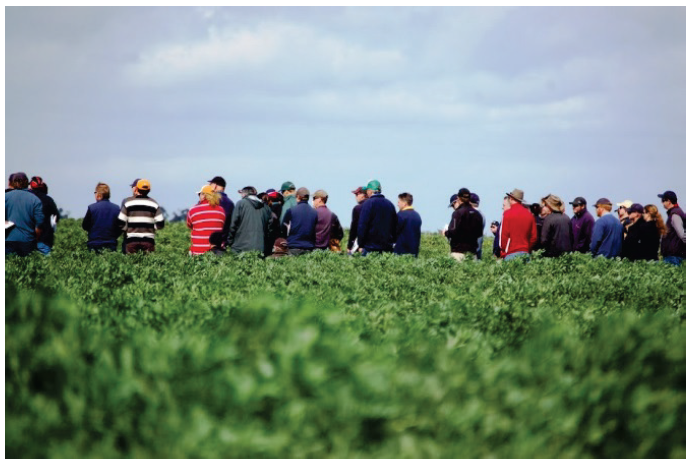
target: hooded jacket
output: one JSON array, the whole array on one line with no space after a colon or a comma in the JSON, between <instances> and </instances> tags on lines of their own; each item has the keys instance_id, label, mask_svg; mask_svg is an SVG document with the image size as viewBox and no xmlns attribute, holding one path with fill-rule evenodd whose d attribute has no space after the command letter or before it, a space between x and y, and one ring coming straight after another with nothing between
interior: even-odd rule
<instances>
[{"instance_id":1,"label":"hooded jacket","mask_svg":"<svg viewBox=\"0 0 690 461\"><path fill-rule=\"evenodd\" d=\"M242 252L255 251L264 252L268 233L268 226L271 214L269 208L255 195L248 195L237 202L233 210L229 229L228 240L228 247L235 252Z\"/></svg>"},{"instance_id":2,"label":"hooded jacket","mask_svg":"<svg viewBox=\"0 0 690 461\"><path fill-rule=\"evenodd\" d=\"M557 212L553 211L551 214L547 215L544 219L541 235L541 242L542 246L545 250L544 256L549 257L558 257L564 253L572 251L573 241L573 236L570 217L561 212Z\"/></svg>"}]
</instances>

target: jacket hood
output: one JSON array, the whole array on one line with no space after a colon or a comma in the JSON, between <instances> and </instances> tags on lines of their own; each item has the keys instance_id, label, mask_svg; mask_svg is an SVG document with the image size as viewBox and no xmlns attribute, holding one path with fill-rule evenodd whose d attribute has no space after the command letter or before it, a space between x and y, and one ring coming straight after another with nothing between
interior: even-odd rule
<instances>
[{"instance_id":1,"label":"jacket hood","mask_svg":"<svg viewBox=\"0 0 690 461\"><path fill-rule=\"evenodd\" d=\"M252 195L250 195L244 198L256 209L260 209L260 208L264 207L264 202L258 198L259 197Z\"/></svg>"}]
</instances>

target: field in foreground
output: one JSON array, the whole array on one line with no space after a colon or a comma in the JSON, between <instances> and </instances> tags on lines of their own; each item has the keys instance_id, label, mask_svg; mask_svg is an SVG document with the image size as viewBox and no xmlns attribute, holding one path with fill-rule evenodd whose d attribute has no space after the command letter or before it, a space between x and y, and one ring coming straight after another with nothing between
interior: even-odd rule
<instances>
[{"instance_id":1,"label":"field in foreground","mask_svg":"<svg viewBox=\"0 0 690 461\"><path fill-rule=\"evenodd\" d=\"M353 257L327 253L265 261L253 255L188 258L189 236L183 225L170 225L159 234L157 253L149 256L87 253L79 221L61 221L53 256L5 259L5 446L7 458L161 457L400 458L450 457L551 458L686 457L686 269L660 264L597 259L585 255L507 263L485 256L483 261L458 263L446 256L447 245L441 236L425 234L421 258L385 256Z\"/></svg>"}]
</instances>

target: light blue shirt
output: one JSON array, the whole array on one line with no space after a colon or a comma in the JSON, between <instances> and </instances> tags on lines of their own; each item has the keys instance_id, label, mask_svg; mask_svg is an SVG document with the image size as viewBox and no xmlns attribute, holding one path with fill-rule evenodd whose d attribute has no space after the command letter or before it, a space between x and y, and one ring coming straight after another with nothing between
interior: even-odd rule
<instances>
[{"instance_id":1,"label":"light blue shirt","mask_svg":"<svg viewBox=\"0 0 690 461\"><path fill-rule=\"evenodd\" d=\"M36 241L36 234L35 229L40 226L44 219L43 208L41 200L27 189L16 189L5 193L5 218L15 224L14 226L6 237L6 241L17 242L31 242Z\"/></svg>"}]
</instances>

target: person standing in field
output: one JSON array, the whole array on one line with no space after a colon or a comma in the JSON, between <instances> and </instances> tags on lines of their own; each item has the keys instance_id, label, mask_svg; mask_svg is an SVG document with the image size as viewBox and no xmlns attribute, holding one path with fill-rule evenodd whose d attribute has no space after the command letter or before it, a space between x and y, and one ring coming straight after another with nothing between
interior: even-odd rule
<instances>
[{"instance_id":1,"label":"person standing in field","mask_svg":"<svg viewBox=\"0 0 690 461\"><path fill-rule=\"evenodd\" d=\"M296 192L296 205L288 209L282 222L281 233L287 239L288 254L292 256L298 256L313 251L316 244L316 229L318 218L318 212L308 205L310 191L304 187L300 187Z\"/></svg>"},{"instance_id":2,"label":"person standing in field","mask_svg":"<svg viewBox=\"0 0 690 461\"><path fill-rule=\"evenodd\" d=\"M191 246L189 252L191 256L203 254L211 250L210 235L216 232L223 232L225 227L226 217L225 211L221 204L221 197L219 193L215 191L214 187L210 184L204 186L198 191L199 201L196 205L189 209L186 220L187 227L191 230Z\"/></svg>"},{"instance_id":3,"label":"person standing in field","mask_svg":"<svg viewBox=\"0 0 690 461\"><path fill-rule=\"evenodd\" d=\"M601 198L595 203L596 213L599 218L595 223L593 230L592 239L590 247L590 251L593 257L602 256L609 258L614 258L620 255L623 239L623 226L618 218L611 214L612 204L610 200L606 198Z\"/></svg>"},{"instance_id":4,"label":"person standing in field","mask_svg":"<svg viewBox=\"0 0 690 461\"><path fill-rule=\"evenodd\" d=\"M364 203L362 207L358 224L357 239L363 255L373 252L392 252L395 239L397 224L397 216L394 205L382 194L381 183L377 180L371 180L367 186L367 192L368 198Z\"/></svg>"},{"instance_id":5,"label":"person standing in field","mask_svg":"<svg viewBox=\"0 0 690 461\"><path fill-rule=\"evenodd\" d=\"M512 192L505 194L510 207L504 212L499 235L500 237L501 256L506 261L522 256L528 256L537 241L537 231L535 218L532 213L523 205L524 193L521 189L514 189Z\"/></svg>"},{"instance_id":6,"label":"person standing in field","mask_svg":"<svg viewBox=\"0 0 690 461\"><path fill-rule=\"evenodd\" d=\"M492 253L496 258L500 258L501 254L499 242L500 223L497 221L493 221L490 226L490 230L493 234L494 238L492 249Z\"/></svg>"},{"instance_id":7,"label":"person standing in field","mask_svg":"<svg viewBox=\"0 0 690 461\"><path fill-rule=\"evenodd\" d=\"M137 184L140 180L142 178L136 178L130 185L131 190L133 194L129 197L136 197L137 191ZM122 253L126 255L126 238L123 238L122 245ZM121 208L125 205L125 201L129 198L127 197L122 200L120 207Z\"/></svg>"},{"instance_id":8,"label":"person standing in field","mask_svg":"<svg viewBox=\"0 0 690 461\"><path fill-rule=\"evenodd\" d=\"M55 229L59 219L59 212L56 203L48 194L48 187L41 177L33 176L30 182L30 189L39 199L42 203L43 207L44 220L40 227L41 229L41 234L37 241L37 250L44 255L49 255L54 245L55 237Z\"/></svg>"},{"instance_id":9,"label":"person standing in field","mask_svg":"<svg viewBox=\"0 0 690 461\"><path fill-rule=\"evenodd\" d=\"M273 250L275 240L280 237L281 230L281 226L279 218L279 209L277 213L273 205L281 195L274 190L269 188L263 195L262 199L270 211L270 217L268 227L268 236L266 240L265 252L265 256L270 256Z\"/></svg>"},{"instance_id":10,"label":"person standing in field","mask_svg":"<svg viewBox=\"0 0 690 461\"><path fill-rule=\"evenodd\" d=\"M451 256L458 261L464 260L468 254L473 258L476 259L478 247L478 242L483 230L483 223L482 216L470 203L471 192L466 188L461 188L458 192L456 201L453 205L455 209L445 235L450 239L451 252Z\"/></svg>"},{"instance_id":11,"label":"person standing in field","mask_svg":"<svg viewBox=\"0 0 690 461\"><path fill-rule=\"evenodd\" d=\"M627 199L622 202L616 204L617 207L616 212L618 216L619 220L623 226L623 239L626 236L628 228L631 224L631 221L627 212L628 208L632 206L633 202Z\"/></svg>"},{"instance_id":12,"label":"person standing in field","mask_svg":"<svg viewBox=\"0 0 690 461\"><path fill-rule=\"evenodd\" d=\"M257 197L257 190L251 186L247 186L237 192L243 197L237 203L232 214L227 246L235 253L258 251L263 255L266 248L266 240L268 239L269 223L271 215L269 207L265 205L263 201Z\"/></svg>"},{"instance_id":13,"label":"person standing in field","mask_svg":"<svg viewBox=\"0 0 690 461\"><path fill-rule=\"evenodd\" d=\"M6 193L14 189L13 185L14 177L15 173L11 174L10 175L8 179L8 184L5 190L5 194Z\"/></svg>"},{"instance_id":14,"label":"person standing in field","mask_svg":"<svg viewBox=\"0 0 690 461\"><path fill-rule=\"evenodd\" d=\"M219 176L215 176L212 180L208 181L209 184L218 195L219 193L220 201L219 205L223 208L226 217L224 226L222 231L223 233L223 246L227 239L229 232L230 220L234 207L234 202L226 195L225 190L227 184L223 177Z\"/></svg>"},{"instance_id":15,"label":"person standing in field","mask_svg":"<svg viewBox=\"0 0 690 461\"><path fill-rule=\"evenodd\" d=\"M325 190L317 190L313 196L313 206L317 213L315 248L321 250L330 250L340 252L340 243L344 235L342 227L336 214L327 208L328 195Z\"/></svg>"},{"instance_id":16,"label":"person standing in field","mask_svg":"<svg viewBox=\"0 0 690 461\"><path fill-rule=\"evenodd\" d=\"M542 243L542 233L544 222L545 216L542 205L539 203L533 203L528 207L533 216L534 217L537 231L537 240L535 244L531 247L530 251L533 252L539 250L543 248Z\"/></svg>"},{"instance_id":17,"label":"person standing in field","mask_svg":"<svg viewBox=\"0 0 690 461\"><path fill-rule=\"evenodd\" d=\"M643 240L644 253L644 259L658 261L659 257L660 242L663 238L667 231L665 223L656 206L652 204L648 204L644 208L643 218L647 227L653 224L656 234L652 234L651 232L643 232L643 239L644 239L646 235L648 240Z\"/></svg>"},{"instance_id":18,"label":"person standing in field","mask_svg":"<svg viewBox=\"0 0 690 461\"><path fill-rule=\"evenodd\" d=\"M283 197L283 202L281 210L280 219L281 224L284 219L285 215L289 209L293 207L297 204L296 189L295 184L290 181L285 181L281 186L281 193Z\"/></svg>"},{"instance_id":19,"label":"person standing in field","mask_svg":"<svg viewBox=\"0 0 690 461\"><path fill-rule=\"evenodd\" d=\"M679 265L686 259L686 216L683 210L679 207L675 192L671 191L666 191L662 194L657 195L662 200L662 204L667 211L668 218L666 224L666 234L662 237L661 244L661 253L663 261L675 265Z\"/></svg>"},{"instance_id":20,"label":"person standing in field","mask_svg":"<svg viewBox=\"0 0 690 461\"><path fill-rule=\"evenodd\" d=\"M482 226L481 235L478 239L477 259L482 260L482 252L484 236L483 232L485 227L486 221L484 216L479 209L480 197L475 193L470 193L470 203L475 210L479 213L482 219Z\"/></svg>"},{"instance_id":21,"label":"person standing in field","mask_svg":"<svg viewBox=\"0 0 690 461\"><path fill-rule=\"evenodd\" d=\"M581 253L589 252L594 224L594 219L587 209L587 201L582 197L576 197L570 204L573 208L573 217L571 221L573 236L573 251Z\"/></svg>"},{"instance_id":22,"label":"person standing in field","mask_svg":"<svg viewBox=\"0 0 690 461\"><path fill-rule=\"evenodd\" d=\"M37 242L41 235L41 225L44 220L43 205L40 199L28 190L29 180L25 173L19 172L12 175L11 190L5 194L5 210L6 232L5 255L15 254L19 256L28 256L32 251L36 250ZM7 224L8 220L12 225L7 233Z\"/></svg>"},{"instance_id":23,"label":"person standing in field","mask_svg":"<svg viewBox=\"0 0 690 461\"><path fill-rule=\"evenodd\" d=\"M632 261L639 260L658 260L658 251L660 239L655 223L651 221L646 221L643 217L645 210L640 203L634 203L628 208L627 213L631 221L628 231L623 241L622 248L621 257L626 258Z\"/></svg>"},{"instance_id":24,"label":"person standing in field","mask_svg":"<svg viewBox=\"0 0 690 461\"><path fill-rule=\"evenodd\" d=\"M126 254L132 254L141 251L146 253L155 251L155 233L166 225L161 206L149 195L151 188L150 180L141 179L136 183L135 196L125 199L118 218L118 222L125 235L125 248Z\"/></svg>"},{"instance_id":25,"label":"person standing in field","mask_svg":"<svg viewBox=\"0 0 690 461\"><path fill-rule=\"evenodd\" d=\"M348 254L351 254L358 250L357 234L359 219L361 212L362 205L367 199L366 187L359 187L351 192L355 195L355 199L357 203L353 208L347 246Z\"/></svg>"},{"instance_id":26,"label":"person standing in field","mask_svg":"<svg viewBox=\"0 0 690 461\"><path fill-rule=\"evenodd\" d=\"M398 205L399 211L397 215L397 224L395 245L393 250L395 254L411 254L418 257L420 247L422 219L418 212L413 209L413 195L405 192L398 195Z\"/></svg>"},{"instance_id":27,"label":"person standing in field","mask_svg":"<svg viewBox=\"0 0 690 461\"><path fill-rule=\"evenodd\" d=\"M86 214L82 222L82 228L88 232L87 249L99 252L105 249L116 251L117 247L117 240L121 232L118 222L118 217L120 213L120 207L110 201L110 189L108 185L104 183L98 183L95 188L94 193L96 202L88 206Z\"/></svg>"},{"instance_id":28,"label":"person standing in field","mask_svg":"<svg viewBox=\"0 0 690 461\"><path fill-rule=\"evenodd\" d=\"M566 208L560 197L550 194L542 199L541 203L545 217L543 224L541 236L541 242L545 257L558 257L565 253L572 252L573 240L572 227L570 218L564 212Z\"/></svg>"}]
</instances>

